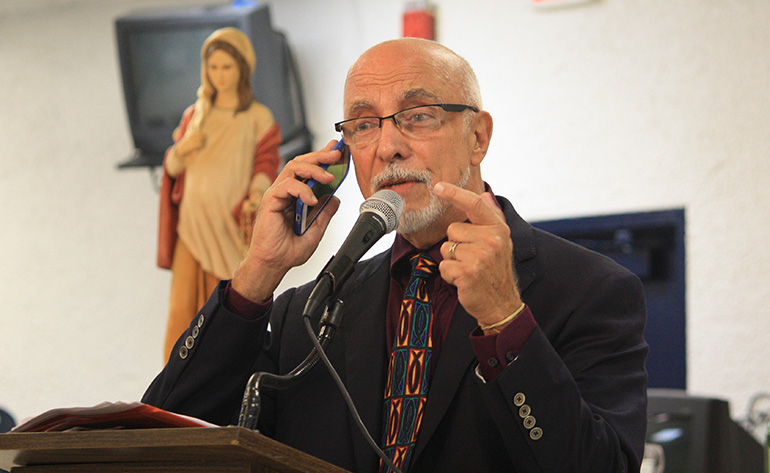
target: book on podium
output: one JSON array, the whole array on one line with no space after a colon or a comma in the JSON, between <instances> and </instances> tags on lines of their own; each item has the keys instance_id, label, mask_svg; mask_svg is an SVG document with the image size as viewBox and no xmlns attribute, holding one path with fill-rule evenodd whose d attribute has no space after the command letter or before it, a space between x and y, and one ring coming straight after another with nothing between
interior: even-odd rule
<instances>
[{"instance_id":1,"label":"book on podium","mask_svg":"<svg viewBox=\"0 0 770 473\"><path fill-rule=\"evenodd\" d=\"M23 421L9 433L0 434L0 467L12 473L91 473L134 472L140 473L180 472L215 473L235 472L239 473L318 472L343 473L347 471L250 430L236 426L219 427L202 420L169 412L141 403L125 403L119 402L87 407L53 409Z\"/></svg>"}]
</instances>

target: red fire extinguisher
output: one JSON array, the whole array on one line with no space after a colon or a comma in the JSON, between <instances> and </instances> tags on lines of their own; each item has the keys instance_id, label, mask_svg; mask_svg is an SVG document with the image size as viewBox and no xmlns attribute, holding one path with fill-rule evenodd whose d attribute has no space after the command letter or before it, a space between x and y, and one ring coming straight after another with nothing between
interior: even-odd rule
<instances>
[{"instance_id":1,"label":"red fire extinguisher","mask_svg":"<svg viewBox=\"0 0 770 473\"><path fill-rule=\"evenodd\" d=\"M411 1L407 3L403 16L403 20L402 37L412 37L435 40L435 27L434 16L426 1Z\"/></svg>"}]
</instances>

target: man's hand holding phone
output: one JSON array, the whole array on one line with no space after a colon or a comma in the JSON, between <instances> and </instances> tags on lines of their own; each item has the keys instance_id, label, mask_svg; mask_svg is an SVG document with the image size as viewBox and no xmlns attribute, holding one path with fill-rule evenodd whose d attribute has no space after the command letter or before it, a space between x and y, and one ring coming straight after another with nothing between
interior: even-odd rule
<instances>
[{"instance_id":1,"label":"man's hand holding phone","mask_svg":"<svg viewBox=\"0 0 770 473\"><path fill-rule=\"evenodd\" d=\"M296 157L285 165L273 184L264 194L255 220L253 236L248 253L235 273L232 282L233 289L245 297L256 302L262 302L269 299L287 272L292 268L306 262L316 249L332 217L339 207L339 199L332 196L316 216L314 224L308 227L302 236L295 235L294 228L296 203L299 198L306 204L316 206L319 201L308 184L310 179L319 184L330 184L338 177L323 168L340 160L342 153L334 148L337 143L332 141L321 150Z\"/></svg>"},{"instance_id":2,"label":"man's hand holding phone","mask_svg":"<svg viewBox=\"0 0 770 473\"><path fill-rule=\"evenodd\" d=\"M350 164L350 153L348 147L342 139L334 146L333 150L341 151L340 158L336 163L320 165L335 177L330 183L319 182L312 178L305 181L312 190L315 198L313 202L306 202L302 198L298 198L296 204L294 222L294 232L298 235L303 235L312 224L332 197L347 175Z\"/></svg>"}]
</instances>

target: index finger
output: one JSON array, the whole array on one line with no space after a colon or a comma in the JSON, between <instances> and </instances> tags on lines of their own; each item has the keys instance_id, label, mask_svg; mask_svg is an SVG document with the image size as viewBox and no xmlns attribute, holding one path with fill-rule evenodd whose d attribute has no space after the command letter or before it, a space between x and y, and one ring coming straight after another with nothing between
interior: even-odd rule
<instances>
[{"instance_id":1,"label":"index finger","mask_svg":"<svg viewBox=\"0 0 770 473\"><path fill-rule=\"evenodd\" d=\"M439 182L434 187L434 191L437 196L464 211L471 223L478 224L496 224L500 222L503 217L499 208L490 202L491 197L487 192L480 195L452 184L444 182Z\"/></svg>"}]
</instances>

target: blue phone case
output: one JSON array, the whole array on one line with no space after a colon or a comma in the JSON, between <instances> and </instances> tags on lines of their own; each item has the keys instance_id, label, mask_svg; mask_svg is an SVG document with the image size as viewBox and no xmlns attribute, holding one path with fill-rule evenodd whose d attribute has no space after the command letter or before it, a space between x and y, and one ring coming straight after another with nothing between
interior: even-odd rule
<instances>
[{"instance_id":1,"label":"blue phone case","mask_svg":"<svg viewBox=\"0 0 770 473\"><path fill-rule=\"evenodd\" d=\"M306 205L299 197L296 201L294 223L294 231L296 235L302 235L315 220L317 216L323 209L329 200L334 194L346 177L350 166L349 160L350 160L349 152L344 142L341 138L333 150L340 150L343 154L340 161L330 165L322 163L321 167L329 171L330 166L343 166L340 170L340 175L329 185L321 184L311 178L306 183L314 192L319 201L318 205L312 206Z\"/></svg>"}]
</instances>

